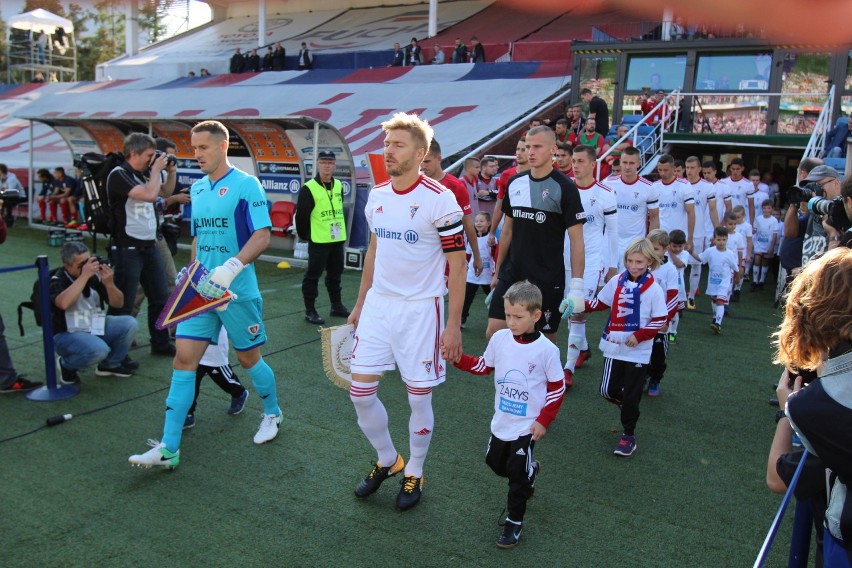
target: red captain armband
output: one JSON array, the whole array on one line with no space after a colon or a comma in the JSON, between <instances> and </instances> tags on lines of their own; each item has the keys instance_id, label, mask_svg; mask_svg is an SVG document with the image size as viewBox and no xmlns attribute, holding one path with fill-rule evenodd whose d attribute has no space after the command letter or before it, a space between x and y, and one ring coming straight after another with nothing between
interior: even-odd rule
<instances>
[{"instance_id":1,"label":"red captain armband","mask_svg":"<svg viewBox=\"0 0 852 568\"><path fill-rule=\"evenodd\" d=\"M458 233L447 235L441 235L440 240L443 252L447 253L465 250L465 241L463 232L458 232Z\"/></svg>"}]
</instances>

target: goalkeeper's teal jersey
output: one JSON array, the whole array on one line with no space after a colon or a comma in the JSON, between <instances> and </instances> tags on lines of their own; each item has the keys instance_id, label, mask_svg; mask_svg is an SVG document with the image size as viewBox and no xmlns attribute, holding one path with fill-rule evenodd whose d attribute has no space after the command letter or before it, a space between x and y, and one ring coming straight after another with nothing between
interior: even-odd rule
<instances>
[{"instance_id":1,"label":"goalkeeper's teal jersey","mask_svg":"<svg viewBox=\"0 0 852 568\"><path fill-rule=\"evenodd\" d=\"M254 232L271 226L265 191L256 177L232 167L225 176L212 183L207 176L195 182L191 187L192 233L196 238L196 257L207 270L212 270L238 254ZM235 279L228 289L238 296L237 301L251 300L260 296L254 266L249 264Z\"/></svg>"}]
</instances>

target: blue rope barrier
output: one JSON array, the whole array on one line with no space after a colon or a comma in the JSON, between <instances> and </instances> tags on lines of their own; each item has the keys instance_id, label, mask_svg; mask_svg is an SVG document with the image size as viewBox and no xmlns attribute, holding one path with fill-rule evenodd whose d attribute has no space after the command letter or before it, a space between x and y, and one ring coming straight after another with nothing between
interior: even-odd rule
<instances>
[{"instance_id":1,"label":"blue rope barrier","mask_svg":"<svg viewBox=\"0 0 852 568\"><path fill-rule=\"evenodd\" d=\"M31 265L26 265L7 267L0 268L0 273L11 272L32 269L33 267L32 263Z\"/></svg>"},{"instance_id":2,"label":"blue rope barrier","mask_svg":"<svg viewBox=\"0 0 852 568\"><path fill-rule=\"evenodd\" d=\"M808 453L809 452L805 451L784 496L756 560L754 564L754 568L762 568L765 562L773 542L776 536L787 507L791 499L803 469Z\"/></svg>"}]
</instances>

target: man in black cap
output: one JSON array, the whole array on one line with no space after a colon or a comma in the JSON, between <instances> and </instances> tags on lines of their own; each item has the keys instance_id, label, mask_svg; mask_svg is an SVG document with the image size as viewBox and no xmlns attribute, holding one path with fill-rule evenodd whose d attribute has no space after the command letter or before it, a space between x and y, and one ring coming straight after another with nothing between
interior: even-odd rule
<instances>
[{"instance_id":1,"label":"man in black cap","mask_svg":"<svg viewBox=\"0 0 852 568\"><path fill-rule=\"evenodd\" d=\"M318 296L318 282L322 271L326 272L325 283L331 303L330 315L345 318L351 313L341 300L341 277L344 265L344 250L346 239L346 228L343 207L342 183L333 177L336 164L336 158L333 152L325 150L318 153L316 176L302 186L298 195L295 219L296 228L299 238L308 242L308 265L302 284L302 291L305 307L305 320L312 324L320 325L326 322L317 312L315 303Z\"/></svg>"}]
</instances>

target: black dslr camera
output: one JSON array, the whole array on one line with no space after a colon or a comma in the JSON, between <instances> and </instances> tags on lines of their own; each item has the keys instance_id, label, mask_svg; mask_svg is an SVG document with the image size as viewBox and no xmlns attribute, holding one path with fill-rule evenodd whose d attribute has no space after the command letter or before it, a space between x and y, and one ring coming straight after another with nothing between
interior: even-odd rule
<instances>
[{"instance_id":1,"label":"black dslr camera","mask_svg":"<svg viewBox=\"0 0 852 568\"><path fill-rule=\"evenodd\" d=\"M787 200L789 204L798 206L801 202L805 202L816 196L822 197L824 193L820 184L816 182L809 182L801 186L794 186L789 189L787 196Z\"/></svg>"},{"instance_id":2,"label":"black dslr camera","mask_svg":"<svg viewBox=\"0 0 852 568\"><path fill-rule=\"evenodd\" d=\"M813 197L808 202L808 210L811 214L818 215L824 215L828 217L828 221L830 225L842 233L846 231L852 227L852 222L847 215L843 203L843 198L839 196L833 200L822 197Z\"/></svg>"},{"instance_id":3,"label":"black dslr camera","mask_svg":"<svg viewBox=\"0 0 852 568\"><path fill-rule=\"evenodd\" d=\"M172 155L167 155L167 166L176 165L177 161L176 157ZM166 153L162 152L164 151L156 150L152 162L157 159Z\"/></svg>"}]
</instances>

